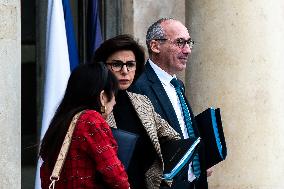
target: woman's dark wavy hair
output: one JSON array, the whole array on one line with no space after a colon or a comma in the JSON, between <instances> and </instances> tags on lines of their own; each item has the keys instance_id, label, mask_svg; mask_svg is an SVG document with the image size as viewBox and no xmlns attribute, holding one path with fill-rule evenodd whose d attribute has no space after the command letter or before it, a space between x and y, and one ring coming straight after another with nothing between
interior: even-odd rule
<instances>
[{"instance_id":1,"label":"woman's dark wavy hair","mask_svg":"<svg viewBox=\"0 0 284 189\"><path fill-rule=\"evenodd\" d=\"M135 74L134 81L140 76L144 69L145 59L145 55L144 48L130 35L126 34L122 34L104 41L97 50L96 50L92 59L93 63L94 61L96 62L100 61L104 62L114 53L118 51L125 50L129 50L133 52L135 56L136 62L136 70Z\"/></svg>"},{"instance_id":2,"label":"woman's dark wavy hair","mask_svg":"<svg viewBox=\"0 0 284 189\"><path fill-rule=\"evenodd\" d=\"M42 141L40 151L40 155L47 164L50 170L52 170L54 166L57 157L70 124L75 114L81 111L86 109L95 110L100 113L100 106L101 108L100 94L103 89L107 96L108 100L111 100L118 90L118 83L116 78L108 68L102 63L98 63L94 64L83 64L74 69L70 76L64 96L56 112Z\"/></svg>"}]
</instances>

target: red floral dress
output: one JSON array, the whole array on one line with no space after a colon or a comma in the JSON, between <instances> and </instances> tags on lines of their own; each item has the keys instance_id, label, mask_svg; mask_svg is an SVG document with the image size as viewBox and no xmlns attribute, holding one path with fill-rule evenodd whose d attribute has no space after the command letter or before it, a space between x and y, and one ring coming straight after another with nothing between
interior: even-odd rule
<instances>
[{"instance_id":1,"label":"red floral dress","mask_svg":"<svg viewBox=\"0 0 284 189\"><path fill-rule=\"evenodd\" d=\"M72 138L71 144L60 176L60 180L56 182L55 189L67 189L71 188L78 189L86 188L95 189L111 188L116 189L128 189L129 187L128 178L123 166L117 156L117 144L112 134L110 127L99 113L93 110L87 110L79 116ZM49 176L50 178L51 173L48 169L45 163L43 163L40 172L42 189L47 189L50 183Z\"/></svg>"}]
</instances>

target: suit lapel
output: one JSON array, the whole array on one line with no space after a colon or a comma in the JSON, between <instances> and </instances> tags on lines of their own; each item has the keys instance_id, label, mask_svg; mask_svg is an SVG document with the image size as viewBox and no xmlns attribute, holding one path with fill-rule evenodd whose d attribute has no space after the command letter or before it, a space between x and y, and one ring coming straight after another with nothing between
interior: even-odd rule
<instances>
[{"instance_id":1,"label":"suit lapel","mask_svg":"<svg viewBox=\"0 0 284 189\"><path fill-rule=\"evenodd\" d=\"M154 99L158 99L159 102L155 104L153 103L155 108L157 108L161 107L161 110L156 110L178 133L182 134L177 117L169 98L167 95L167 94L163 87L161 82L151 66L150 65L148 61L145 66L146 72L147 77L151 84L151 88L157 97L157 98Z\"/></svg>"}]
</instances>

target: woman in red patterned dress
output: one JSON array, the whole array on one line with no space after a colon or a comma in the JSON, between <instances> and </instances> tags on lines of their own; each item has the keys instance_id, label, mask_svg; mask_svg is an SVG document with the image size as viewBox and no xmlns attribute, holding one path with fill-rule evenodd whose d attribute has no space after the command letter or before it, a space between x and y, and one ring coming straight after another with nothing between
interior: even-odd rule
<instances>
[{"instance_id":1,"label":"woman in red patterned dress","mask_svg":"<svg viewBox=\"0 0 284 189\"><path fill-rule=\"evenodd\" d=\"M43 160L40 172L42 189L46 189L51 182L50 177L65 136L74 115L82 111L82 113L78 119L75 128L68 153L60 175L60 179L56 182L55 189L71 188L78 189L84 188L95 189L111 188L115 189L128 189L129 185L128 178L123 166L117 156L117 144L108 125L105 120L112 110L115 103L115 98L114 96L117 91L118 87L117 81L114 75L101 63L98 64L85 64L78 67L72 72L68 82L64 97L56 112L44 137L41 144L40 155Z\"/></svg>"}]
</instances>

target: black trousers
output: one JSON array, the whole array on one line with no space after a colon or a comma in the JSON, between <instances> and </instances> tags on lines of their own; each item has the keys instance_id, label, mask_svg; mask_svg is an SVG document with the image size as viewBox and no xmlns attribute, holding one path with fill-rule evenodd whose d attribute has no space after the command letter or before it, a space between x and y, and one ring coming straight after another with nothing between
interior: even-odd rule
<instances>
[{"instance_id":1,"label":"black trousers","mask_svg":"<svg viewBox=\"0 0 284 189\"><path fill-rule=\"evenodd\" d=\"M174 182L171 187L167 186L165 186L161 185L160 188L161 189L194 189L194 185L193 184L188 182L189 181L181 181L179 182Z\"/></svg>"},{"instance_id":2,"label":"black trousers","mask_svg":"<svg viewBox=\"0 0 284 189\"><path fill-rule=\"evenodd\" d=\"M174 182L171 188L172 189L194 189L194 184L187 181L176 181L178 182Z\"/></svg>"},{"instance_id":3,"label":"black trousers","mask_svg":"<svg viewBox=\"0 0 284 189\"><path fill-rule=\"evenodd\" d=\"M170 187L162 181L160 188L161 189L194 189L194 187L193 183L189 183L187 180L187 179L185 180L174 180L171 187Z\"/></svg>"},{"instance_id":4,"label":"black trousers","mask_svg":"<svg viewBox=\"0 0 284 189\"><path fill-rule=\"evenodd\" d=\"M208 185L206 176L204 177L202 177L197 180L192 181L194 182L190 182L186 179L182 180L174 180L172 185L171 189L208 189Z\"/></svg>"},{"instance_id":5,"label":"black trousers","mask_svg":"<svg viewBox=\"0 0 284 189\"><path fill-rule=\"evenodd\" d=\"M178 180L174 181L171 187L162 184L160 187L160 189L208 189L208 185L206 183L205 185L200 183L197 182L199 181L194 181L191 183L186 180Z\"/></svg>"},{"instance_id":6,"label":"black trousers","mask_svg":"<svg viewBox=\"0 0 284 189\"><path fill-rule=\"evenodd\" d=\"M188 179L188 166L186 166L181 172L181 174L176 177L173 182L172 185L171 189L208 189L207 177L206 173L202 172L199 178L194 180L193 182L189 182Z\"/></svg>"}]
</instances>

